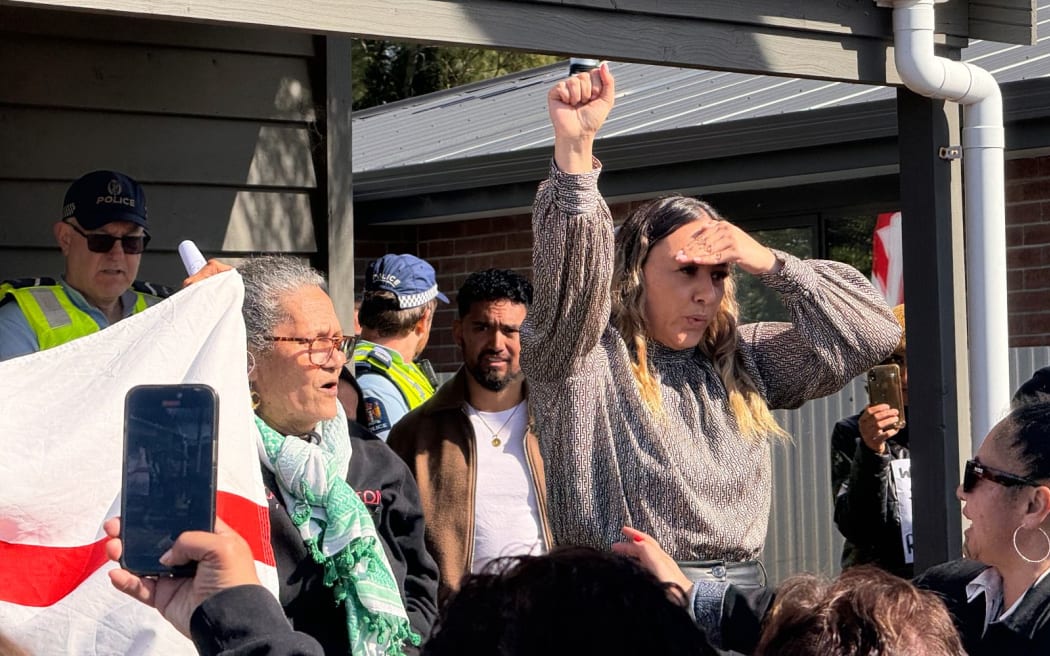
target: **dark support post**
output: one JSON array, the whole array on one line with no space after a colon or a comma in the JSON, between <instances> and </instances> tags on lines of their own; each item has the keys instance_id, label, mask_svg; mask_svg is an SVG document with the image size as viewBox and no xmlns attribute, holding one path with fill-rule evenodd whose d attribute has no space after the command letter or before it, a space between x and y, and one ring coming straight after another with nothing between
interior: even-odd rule
<instances>
[{"instance_id":1,"label":"dark support post","mask_svg":"<svg viewBox=\"0 0 1050 656\"><path fill-rule=\"evenodd\" d=\"M353 334L354 274L353 215L351 148L351 38L343 36L320 37L315 41L324 52L323 72L318 76L325 92L323 96L324 108L318 107L320 119L318 127L324 148L317 151L314 158L318 180L318 206L321 211L315 211L315 225L318 245L317 264L328 275L329 291L345 334Z\"/></svg>"},{"instance_id":2,"label":"dark support post","mask_svg":"<svg viewBox=\"0 0 1050 656\"><path fill-rule=\"evenodd\" d=\"M970 454L968 362L966 353L964 252L960 162L939 157L939 148L959 144L959 108L953 103L929 99L902 88L897 93L909 383L908 387L914 531L916 572L961 555L962 532L960 506L954 494L960 479L960 465Z\"/></svg>"}]
</instances>

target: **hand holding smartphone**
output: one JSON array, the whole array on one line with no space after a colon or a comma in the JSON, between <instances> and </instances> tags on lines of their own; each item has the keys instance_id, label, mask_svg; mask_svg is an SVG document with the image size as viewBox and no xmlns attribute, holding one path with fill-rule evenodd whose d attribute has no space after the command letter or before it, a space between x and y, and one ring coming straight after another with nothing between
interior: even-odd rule
<instances>
[{"instance_id":1,"label":"hand holding smartphone","mask_svg":"<svg viewBox=\"0 0 1050 656\"><path fill-rule=\"evenodd\" d=\"M139 385L129 390L125 400L124 450L121 513L122 567L139 576L193 576L195 564L167 568L158 561L184 530L214 531L218 402L214 389L204 384Z\"/></svg>"},{"instance_id":2,"label":"hand holding smartphone","mask_svg":"<svg viewBox=\"0 0 1050 656\"><path fill-rule=\"evenodd\" d=\"M869 370L867 378L867 388L870 406L881 404L886 404L898 411L899 415L898 421L893 428L900 430L906 425L901 380L900 368L897 364L876 365Z\"/></svg>"}]
</instances>

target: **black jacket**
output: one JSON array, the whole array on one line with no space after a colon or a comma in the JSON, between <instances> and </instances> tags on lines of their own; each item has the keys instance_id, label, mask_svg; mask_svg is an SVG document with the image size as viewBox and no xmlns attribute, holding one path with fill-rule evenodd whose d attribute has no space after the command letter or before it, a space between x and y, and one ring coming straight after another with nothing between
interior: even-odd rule
<instances>
[{"instance_id":1,"label":"black jacket","mask_svg":"<svg viewBox=\"0 0 1050 656\"><path fill-rule=\"evenodd\" d=\"M1050 653L1050 576L1028 591L1018 608L1003 622L991 624L982 637L986 605L984 595L979 595L971 602L967 602L966 586L989 566L976 561L961 559L931 567L913 581L917 587L934 592L944 600L968 656L1045 656ZM694 599L694 613L700 626L716 646L745 654L753 653L763 623L775 600L776 591L769 587L740 589L730 586L717 594L697 595Z\"/></svg>"},{"instance_id":2,"label":"black jacket","mask_svg":"<svg viewBox=\"0 0 1050 656\"><path fill-rule=\"evenodd\" d=\"M399 584L412 629L426 640L437 613L438 569L425 547L423 518L417 486L405 463L380 439L355 422L350 421L350 434L352 453L347 480L370 511L394 575ZM330 588L324 585L322 567L313 560L285 508L274 475L263 466L264 483L267 487L271 533L280 584L280 601L293 627L316 638L328 654L348 654L349 650L345 610L335 604ZM406 654L418 653L406 643Z\"/></svg>"},{"instance_id":3,"label":"black jacket","mask_svg":"<svg viewBox=\"0 0 1050 656\"><path fill-rule=\"evenodd\" d=\"M966 585L988 566L976 561L960 559L929 568L914 581L917 586L934 592L943 598L952 616L969 656L1044 656L1050 653L1050 576L1027 592L1018 608L1004 621L990 624L983 636L986 601L982 593L971 602L967 602Z\"/></svg>"},{"instance_id":4,"label":"black jacket","mask_svg":"<svg viewBox=\"0 0 1050 656\"><path fill-rule=\"evenodd\" d=\"M280 605L264 587L256 585L243 585L222 591L205 600L193 613L190 624L192 637L199 654L206 656L323 656L324 652L318 642L307 634L294 631L283 614Z\"/></svg>"},{"instance_id":5,"label":"black jacket","mask_svg":"<svg viewBox=\"0 0 1050 656\"><path fill-rule=\"evenodd\" d=\"M842 556L842 567L871 563L904 578L911 578L914 572L913 565L905 562L901 533L901 521L896 491L890 472L890 462L909 457L909 442L908 425L886 442L887 452L882 455L876 454L863 443L860 435L859 414L838 421L834 427L831 439L832 492L835 506L834 519L837 527L846 540Z\"/></svg>"}]
</instances>

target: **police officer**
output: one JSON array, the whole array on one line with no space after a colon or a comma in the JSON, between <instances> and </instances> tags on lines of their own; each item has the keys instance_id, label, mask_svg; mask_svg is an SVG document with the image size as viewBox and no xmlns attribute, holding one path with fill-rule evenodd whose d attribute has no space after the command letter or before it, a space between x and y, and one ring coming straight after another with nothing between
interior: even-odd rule
<instances>
[{"instance_id":1,"label":"police officer","mask_svg":"<svg viewBox=\"0 0 1050 656\"><path fill-rule=\"evenodd\" d=\"M0 361L56 346L105 328L160 301L170 290L135 281L143 253L149 241L145 196L141 187L133 179L119 172L101 170L86 174L74 182L66 193L61 220L54 225L53 232L65 259L65 273L60 279L34 278L6 281L0 285Z\"/></svg>"},{"instance_id":2,"label":"police officer","mask_svg":"<svg viewBox=\"0 0 1050 656\"><path fill-rule=\"evenodd\" d=\"M385 440L392 425L410 410L420 405L434 393L436 381L428 362L415 362L427 344L438 299L447 304L448 298L438 290L434 268L422 259L406 254L388 254L368 264L365 276L365 287L359 314L361 338L354 352L354 370L361 389L369 429Z\"/></svg>"}]
</instances>

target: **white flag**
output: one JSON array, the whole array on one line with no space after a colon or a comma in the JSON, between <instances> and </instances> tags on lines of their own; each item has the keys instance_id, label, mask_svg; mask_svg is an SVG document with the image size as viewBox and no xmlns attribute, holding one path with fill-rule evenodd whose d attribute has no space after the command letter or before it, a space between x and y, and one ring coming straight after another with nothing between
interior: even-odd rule
<instances>
[{"instance_id":1,"label":"white flag","mask_svg":"<svg viewBox=\"0 0 1050 656\"><path fill-rule=\"evenodd\" d=\"M125 393L138 384L205 383L216 389L219 401L217 513L251 544L262 582L276 591L276 576L247 382L245 330L241 314L243 284L237 272L226 272L203 281L146 310L101 331L45 351L0 363L0 612L0 631L33 654L196 654L193 646L155 611L113 589L106 572L114 566L105 559L103 521L119 514Z\"/></svg>"}]
</instances>

